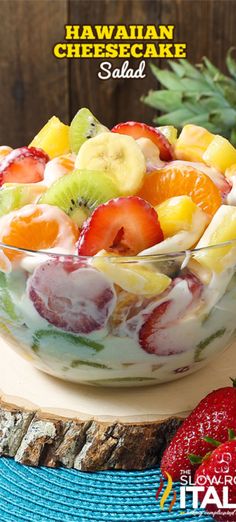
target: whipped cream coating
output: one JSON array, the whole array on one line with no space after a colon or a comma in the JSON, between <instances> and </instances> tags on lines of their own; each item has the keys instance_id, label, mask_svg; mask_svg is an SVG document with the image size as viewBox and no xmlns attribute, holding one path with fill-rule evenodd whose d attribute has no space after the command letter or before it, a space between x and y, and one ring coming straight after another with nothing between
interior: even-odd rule
<instances>
[{"instance_id":1,"label":"whipped cream coating","mask_svg":"<svg viewBox=\"0 0 236 522\"><path fill-rule=\"evenodd\" d=\"M169 324L176 316L177 310L179 317L168 330L163 329L160 339L166 348L177 340L182 349L175 354L160 355L147 353L140 345L138 335L145 314L149 315L155 308L166 300L166 296L161 296L147 306L146 310L142 310L131 320L125 321L118 334L110 331L109 323L105 328L86 335L86 339L100 343L102 349L97 351L83 344L74 345L65 331L51 326L36 310L25 289L28 274L20 268L10 276L8 288L11 298L14 303L18 321L13 323L5 314L4 318L8 333L8 341L16 350L16 343L20 344L17 350L22 351L33 360L34 365L45 372L70 381L113 386L117 385L122 386L146 385L174 380L201 368L209 360L222 350L222 346L228 345L235 330L235 316L236 282L232 270L213 277L209 285L206 285L200 298L191 306L191 296L185 280L181 281L167 294L173 304L165 319ZM40 332L44 332L36 347L35 338ZM0 321L3 315L0 309Z\"/></svg>"}]
</instances>

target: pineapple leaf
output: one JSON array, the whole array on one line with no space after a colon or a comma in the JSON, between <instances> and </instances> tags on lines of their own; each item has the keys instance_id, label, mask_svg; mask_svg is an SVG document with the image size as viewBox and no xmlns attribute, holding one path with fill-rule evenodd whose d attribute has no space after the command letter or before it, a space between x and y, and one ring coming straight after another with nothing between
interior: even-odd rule
<instances>
[{"instance_id":1,"label":"pineapple leaf","mask_svg":"<svg viewBox=\"0 0 236 522\"><path fill-rule=\"evenodd\" d=\"M182 96L180 91L173 91L163 90L157 91L150 91L147 96L142 98L143 102L148 105L162 111L170 111L175 110L177 106L181 107L182 103Z\"/></svg>"},{"instance_id":2,"label":"pineapple leaf","mask_svg":"<svg viewBox=\"0 0 236 522\"><path fill-rule=\"evenodd\" d=\"M228 103L228 107L230 105L231 107L234 106L236 107L236 88L233 88L226 86L224 90L225 99L226 99Z\"/></svg>"},{"instance_id":3,"label":"pineapple leaf","mask_svg":"<svg viewBox=\"0 0 236 522\"><path fill-rule=\"evenodd\" d=\"M217 93L208 92L202 93L197 92L195 93L185 93L183 96L183 102L196 103L201 111L206 111L208 112L215 109L224 107L229 107L229 103L221 96Z\"/></svg>"},{"instance_id":4,"label":"pineapple leaf","mask_svg":"<svg viewBox=\"0 0 236 522\"><path fill-rule=\"evenodd\" d=\"M193 91L194 92L199 91L197 92L202 92L202 90L207 90L207 84L203 79L203 78L200 80L196 80L188 78L185 78L181 79L181 84L183 87L184 92L188 91L189 92Z\"/></svg>"},{"instance_id":5,"label":"pineapple leaf","mask_svg":"<svg viewBox=\"0 0 236 522\"><path fill-rule=\"evenodd\" d=\"M231 108L226 108L220 109L221 108L211 112L209 115L209 121L220 128L226 128L230 129L236 125L236 110L235 110Z\"/></svg>"},{"instance_id":6,"label":"pineapple leaf","mask_svg":"<svg viewBox=\"0 0 236 522\"><path fill-rule=\"evenodd\" d=\"M204 56L203 61L203 62L215 83L222 85L222 86L227 85L236 88L236 82L231 78L223 74L219 69L212 65L210 61L205 57Z\"/></svg>"},{"instance_id":7,"label":"pineapple leaf","mask_svg":"<svg viewBox=\"0 0 236 522\"><path fill-rule=\"evenodd\" d=\"M182 91L181 83L174 73L169 71L170 70L163 70L159 69L156 65L150 64L151 69L154 75L161 84L168 89L176 91L177 90Z\"/></svg>"},{"instance_id":8,"label":"pineapple leaf","mask_svg":"<svg viewBox=\"0 0 236 522\"><path fill-rule=\"evenodd\" d=\"M205 112L201 114L196 115L186 109L181 108L181 111L175 111L172 113L167 114L154 118L154 123L159 124L169 125L175 121L175 126L179 128L188 123L192 123L197 125L201 125L211 132L220 133L220 128L211 123L208 119L209 115Z\"/></svg>"},{"instance_id":9,"label":"pineapple leaf","mask_svg":"<svg viewBox=\"0 0 236 522\"><path fill-rule=\"evenodd\" d=\"M191 120L185 120L183 123L183 125L190 123L206 127L208 130L212 130L213 126L209 120L209 116L206 112L202 112L202 113L191 117ZM215 129L215 126L214 127Z\"/></svg>"},{"instance_id":10,"label":"pineapple leaf","mask_svg":"<svg viewBox=\"0 0 236 522\"><path fill-rule=\"evenodd\" d=\"M234 59L232 54L236 48L229 48L226 58L226 62L229 73L228 76L222 72L206 57L203 58L201 63L195 66L191 64L188 60L168 61L169 69L161 69L153 64L150 66L153 74L162 87L158 90L150 91L147 95L142 97L143 102L163 113L153 119L159 125L173 125L179 128L188 123L193 123L201 125L213 133L219 133L236 143L236 59Z\"/></svg>"},{"instance_id":11,"label":"pineapple leaf","mask_svg":"<svg viewBox=\"0 0 236 522\"><path fill-rule=\"evenodd\" d=\"M174 62L171 60L167 60L169 65L173 71L179 78L183 78L185 74L185 70L181 63L175 62Z\"/></svg>"},{"instance_id":12,"label":"pineapple leaf","mask_svg":"<svg viewBox=\"0 0 236 522\"><path fill-rule=\"evenodd\" d=\"M205 79L208 85L208 86L212 91L222 95L223 97L224 93L224 90L220 84L216 82L216 81L209 73L206 68L202 68L202 75Z\"/></svg>"},{"instance_id":13,"label":"pineapple leaf","mask_svg":"<svg viewBox=\"0 0 236 522\"><path fill-rule=\"evenodd\" d=\"M233 146L236 146L236 127L234 127L231 131L230 136L230 140Z\"/></svg>"},{"instance_id":14,"label":"pineapple leaf","mask_svg":"<svg viewBox=\"0 0 236 522\"><path fill-rule=\"evenodd\" d=\"M179 63L181 64L185 71L185 74L190 78L202 79L201 78L201 73L192 65L191 65L189 61L184 59L179 59Z\"/></svg>"},{"instance_id":15,"label":"pineapple leaf","mask_svg":"<svg viewBox=\"0 0 236 522\"><path fill-rule=\"evenodd\" d=\"M232 56L232 52L236 50L236 47L231 47L228 51L226 57L226 64L229 72L234 79L236 79L236 62L233 58Z\"/></svg>"},{"instance_id":16,"label":"pineapple leaf","mask_svg":"<svg viewBox=\"0 0 236 522\"><path fill-rule=\"evenodd\" d=\"M203 57L202 61L209 73L213 79L218 75L221 74L220 70L212 64L208 58L207 57Z\"/></svg>"},{"instance_id":17,"label":"pineapple leaf","mask_svg":"<svg viewBox=\"0 0 236 522\"><path fill-rule=\"evenodd\" d=\"M184 121L191 121L194 115L194 113L183 107L183 108L178 109L169 113L156 118L155 117L155 122L156 122L160 125L171 125L179 127Z\"/></svg>"}]
</instances>

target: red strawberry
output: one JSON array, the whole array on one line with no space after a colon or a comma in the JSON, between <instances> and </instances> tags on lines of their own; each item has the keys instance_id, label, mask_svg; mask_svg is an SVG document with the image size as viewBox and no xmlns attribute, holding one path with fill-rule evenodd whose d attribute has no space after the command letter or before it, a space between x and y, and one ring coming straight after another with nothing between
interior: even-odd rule
<instances>
[{"instance_id":1,"label":"red strawberry","mask_svg":"<svg viewBox=\"0 0 236 522\"><path fill-rule=\"evenodd\" d=\"M199 492L199 500L202 502L210 486L214 486L214 492L211 493L211 503L206 504L205 508L214 518L217 522L236 522L236 508L230 507L230 503L236 505L236 440L231 440L219 445L219 446L210 454L205 457L202 463L196 471L194 479L196 485L204 488L204 490ZM215 503L212 503L212 495L218 495L221 505L226 507L221 507ZM227 507L223 489L225 486L227 493L227 503L229 507ZM204 502L208 502L206 498Z\"/></svg>"},{"instance_id":2,"label":"red strawberry","mask_svg":"<svg viewBox=\"0 0 236 522\"><path fill-rule=\"evenodd\" d=\"M135 139L144 138L148 138L159 148L160 152L160 158L164 161L170 161L174 159L174 156L172 146L166 138L158 129L140 122L128 121L129 122L117 124L111 131L114 132L131 136Z\"/></svg>"},{"instance_id":3,"label":"red strawberry","mask_svg":"<svg viewBox=\"0 0 236 522\"><path fill-rule=\"evenodd\" d=\"M116 253L127 255L135 255L139 252L158 243L163 240L163 235L156 212L149 203L138 197L121 197L110 201L97 207L90 218L84 223L78 243L78 255L93 256L102 249Z\"/></svg>"},{"instance_id":4,"label":"red strawberry","mask_svg":"<svg viewBox=\"0 0 236 522\"><path fill-rule=\"evenodd\" d=\"M208 452L212 450L212 445L202 439L205 437L211 437L221 442L228 441L228 429L236 430L236 388L232 387L225 387L212 392L205 397L187 418L180 427L163 455L161 463L161 469L163 473L167 470L175 481L179 480L181 476L181 471L190 471L194 473L196 465L190 463L189 456L191 454L199 455L203 457Z\"/></svg>"},{"instance_id":5,"label":"red strawberry","mask_svg":"<svg viewBox=\"0 0 236 522\"><path fill-rule=\"evenodd\" d=\"M197 277L192 274L188 273L186 275L175 279L172 286L171 291L167 293L165 300L154 309L141 327L139 334L139 340L140 344L145 351L160 356L168 356L179 353L182 353L185 349L182 344L178 342L178 336L175 335L174 327L176 323L184 314L196 301L202 292L203 286ZM175 305L177 300L178 306Z\"/></svg>"},{"instance_id":6,"label":"red strawberry","mask_svg":"<svg viewBox=\"0 0 236 522\"><path fill-rule=\"evenodd\" d=\"M28 294L39 314L50 323L57 327L67 331L78 333L87 334L100 329L105 326L115 306L115 292L113 286L106 277L95 269L89 267L85 268L80 262L63 262L53 259L38 266L28 281Z\"/></svg>"},{"instance_id":7,"label":"red strawberry","mask_svg":"<svg viewBox=\"0 0 236 522\"><path fill-rule=\"evenodd\" d=\"M21 147L10 152L0 163L0 186L4 183L33 183L41 181L43 177L45 166L49 159L48 155L43 150L33 147Z\"/></svg>"}]
</instances>

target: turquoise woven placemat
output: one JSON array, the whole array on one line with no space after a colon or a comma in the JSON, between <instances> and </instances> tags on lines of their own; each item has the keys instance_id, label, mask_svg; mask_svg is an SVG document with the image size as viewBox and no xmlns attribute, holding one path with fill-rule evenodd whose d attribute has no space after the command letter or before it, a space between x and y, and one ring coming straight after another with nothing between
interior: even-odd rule
<instances>
[{"instance_id":1,"label":"turquoise woven placemat","mask_svg":"<svg viewBox=\"0 0 236 522\"><path fill-rule=\"evenodd\" d=\"M70 522L162 522L189 521L212 522L212 518L199 511L191 515L191 507L189 502L185 513L181 513L178 501L170 514L167 508L162 511L156 497L156 492L159 486L160 472L157 468L142 472L133 472L117 471L88 473L62 469L30 468L17 464L12 459L0 458L0 522L47 522L51 521ZM175 485L178 499L178 485Z\"/></svg>"}]
</instances>

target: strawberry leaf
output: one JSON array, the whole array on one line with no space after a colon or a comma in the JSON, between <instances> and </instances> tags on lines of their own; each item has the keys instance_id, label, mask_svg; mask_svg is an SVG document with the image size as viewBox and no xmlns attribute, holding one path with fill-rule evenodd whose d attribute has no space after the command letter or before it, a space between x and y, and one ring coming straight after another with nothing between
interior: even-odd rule
<instances>
[{"instance_id":1,"label":"strawberry leaf","mask_svg":"<svg viewBox=\"0 0 236 522\"><path fill-rule=\"evenodd\" d=\"M203 458L202 457L198 455L190 454L188 457L192 465L201 464L203 460Z\"/></svg>"},{"instance_id":2,"label":"strawberry leaf","mask_svg":"<svg viewBox=\"0 0 236 522\"><path fill-rule=\"evenodd\" d=\"M221 444L221 442L214 439L210 437L204 437L203 440L208 443L216 447L219 447Z\"/></svg>"},{"instance_id":3,"label":"strawberry leaf","mask_svg":"<svg viewBox=\"0 0 236 522\"><path fill-rule=\"evenodd\" d=\"M236 438L235 431L232 429L228 429L228 437L229 441L235 440Z\"/></svg>"}]
</instances>

